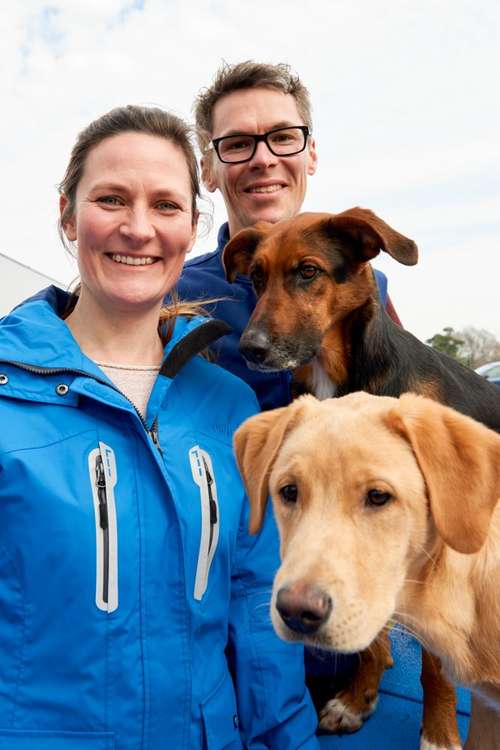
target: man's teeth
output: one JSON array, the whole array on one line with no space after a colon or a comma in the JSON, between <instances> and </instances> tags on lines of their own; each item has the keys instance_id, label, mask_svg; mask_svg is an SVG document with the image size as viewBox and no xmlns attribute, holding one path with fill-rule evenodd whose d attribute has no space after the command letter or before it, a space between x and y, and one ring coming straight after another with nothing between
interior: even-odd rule
<instances>
[{"instance_id":1,"label":"man's teeth","mask_svg":"<svg viewBox=\"0 0 500 750\"><path fill-rule=\"evenodd\" d=\"M272 193L280 190L284 187L279 184L275 184L266 186L249 187L248 192L255 193Z\"/></svg>"},{"instance_id":2,"label":"man's teeth","mask_svg":"<svg viewBox=\"0 0 500 750\"><path fill-rule=\"evenodd\" d=\"M156 259L152 257L145 257L127 256L114 254L110 256L115 262L130 265L149 265L154 263Z\"/></svg>"}]
</instances>

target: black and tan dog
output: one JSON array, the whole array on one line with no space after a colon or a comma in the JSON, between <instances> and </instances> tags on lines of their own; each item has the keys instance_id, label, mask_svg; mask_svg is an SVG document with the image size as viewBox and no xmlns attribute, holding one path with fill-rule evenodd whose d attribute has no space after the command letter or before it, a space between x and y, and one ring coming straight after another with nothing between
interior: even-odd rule
<instances>
[{"instance_id":1,"label":"black and tan dog","mask_svg":"<svg viewBox=\"0 0 500 750\"><path fill-rule=\"evenodd\" d=\"M381 305L370 261L382 250L406 266L417 263L417 249L414 242L395 231L368 209L354 208L337 215L306 213L274 225L262 222L235 235L224 249L223 261L230 281L240 272L251 277L258 301L241 339L240 348L249 366L264 370L292 369L298 388L322 398L343 395L361 390L377 395L398 396L406 392L418 393L448 405L500 432L500 392L497 388L451 358L432 349L393 323ZM361 656L361 667L352 685L325 706L321 719L325 729L353 728L374 709L379 681L390 659L388 641L382 637L372 649ZM422 747L450 749L461 747L455 716L454 690L443 678L434 659L425 655L422 666L424 705Z\"/></svg>"}]
</instances>

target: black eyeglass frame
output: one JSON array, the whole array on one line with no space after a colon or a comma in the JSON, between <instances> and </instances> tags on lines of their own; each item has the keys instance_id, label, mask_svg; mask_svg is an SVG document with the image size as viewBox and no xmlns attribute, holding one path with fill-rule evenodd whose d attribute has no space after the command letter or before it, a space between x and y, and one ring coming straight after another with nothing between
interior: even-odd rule
<instances>
[{"instance_id":1,"label":"black eyeglass frame","mask_svg":"<svg viewBox=\"0 0 500 750\"><path fill-rule=\"evenodd\" d=\"M288 158L304 151L306 147L308 138L311 134L309 127L305 125L299 125L297 126L284 126L277 128L262 134L237 133L213 139L211 143L216 153L218 158L222 163L231 164L237 164L244 163L251 160L255 154L259 142L263 141L269 150L274 156ZM229 161L221 157L219 150L219 146L222 141L241 136L242 137L251 137L253 140L253 149L251 153L247 158L234 161ZM268 137L277 132L293 129L302 131L304 138L304 142L302 147L296 151L285 154L274 151L269 142Z\"/></svg>"}]
</instances>

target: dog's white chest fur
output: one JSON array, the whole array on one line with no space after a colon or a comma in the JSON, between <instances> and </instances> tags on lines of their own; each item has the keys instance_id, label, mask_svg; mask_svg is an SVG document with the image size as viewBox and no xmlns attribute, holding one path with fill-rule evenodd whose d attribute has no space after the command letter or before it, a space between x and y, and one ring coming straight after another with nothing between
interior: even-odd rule
<instances>
[{"instance_id":1,"label":"dog's white chest fur","mask_svg":"<svg viewBox=\"0 0 500 750\"><path fill-rule=\"evenodd\" d=\"M318 360L314 360L312 364L311 381L311 390L315 397L320 400L324 400L335 396L337 389L336 385L327 374Z\"/></svg>"}]
</instances>

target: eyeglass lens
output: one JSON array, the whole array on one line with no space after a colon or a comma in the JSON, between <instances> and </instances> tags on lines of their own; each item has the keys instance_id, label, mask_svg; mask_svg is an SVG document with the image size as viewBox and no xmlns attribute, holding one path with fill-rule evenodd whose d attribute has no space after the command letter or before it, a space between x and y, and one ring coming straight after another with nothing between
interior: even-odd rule
<instances>
[{"instance_id":1,"label":"eyeglass lens","mask_svg":"<svg viewBox=\"0 0 500 750\"><path fill-rule=\"evenodd\" d=\"M267 134L265 139L269 148L274 155L291 155L300 151L304 148L306 135L300 128L296 127L278 129ZM237 135L222 138L218 146L220 158L226 161L242 161L250 158L253 154L255 146L255 136L251 135Z\"/></svg>"}]
</instances>

